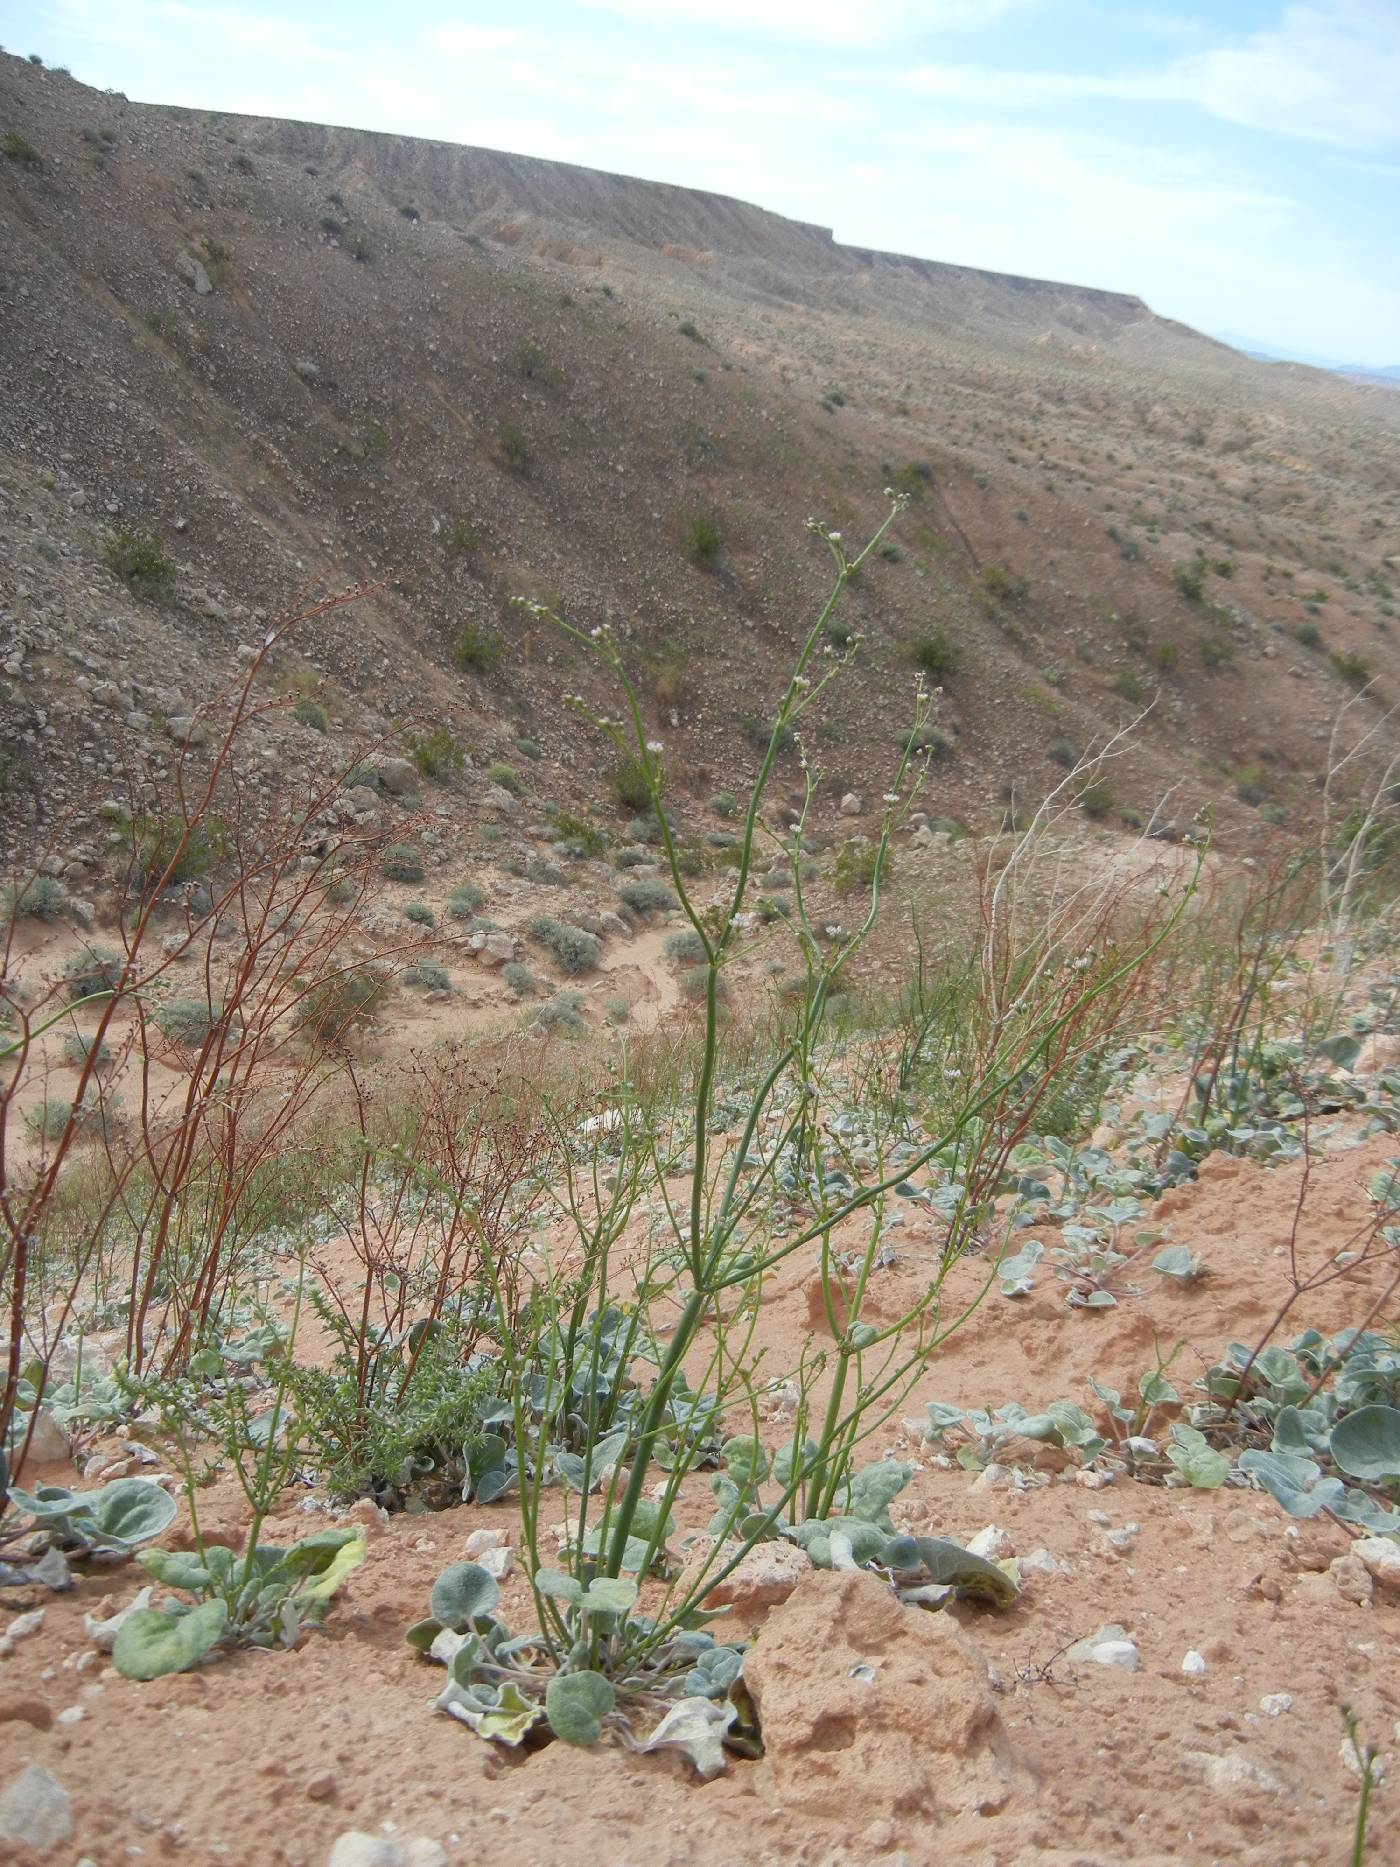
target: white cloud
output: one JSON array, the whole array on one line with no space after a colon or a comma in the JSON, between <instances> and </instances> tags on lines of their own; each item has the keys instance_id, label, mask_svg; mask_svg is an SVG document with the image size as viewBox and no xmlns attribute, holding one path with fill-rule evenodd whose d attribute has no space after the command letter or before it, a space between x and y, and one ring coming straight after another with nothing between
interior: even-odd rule
<instances>
[{"instance_id":1,"label":"white cloud","mask_svg":"<svg viewBox=\"0 0 1400 1867\"><path fill-rule=\"evenodd\" d=\"M1299 137L1347 145L1376 146L1400 140L1400 7L1395 0L1315 0L1286 7L1278 26L1252 35L1240 48L1212 50L1181 61L1173 69L1190 95L1212 114L1235 123Z\"/></svg>"},{"instance_id":2,"label":"white cloud","mask_svg":"<svg viewBox=\"0 0 1400 1867\"><path fill-rule=\"evenodd\" d=\"M977 108L1036 109L1079 99L1170 102L1194 105L1221 120L1306 140L1346 146L1384 146L1400 139L1400 0L1311 0L1286 7L1277 26L1251 36L1242 43L1180 57L1154 71L1089 74L1075 72L1010 70L964 65L921 65L906 72L901 80L908 88L941 101Z\"/></svg>"},{"instance_id":3,"label":"white cloud","mask_svg":"<svg viewBox=\"0 0 1400 1867\"><path fill-rule=\"evenodd\" d=\"M580 0L584 6L611 13L656 30L684 29L702 33L725 32L808 47L888 45L915 34L989 26L1013 10L1032 4L1036 0Z\"/></svg>"}]
</instances>

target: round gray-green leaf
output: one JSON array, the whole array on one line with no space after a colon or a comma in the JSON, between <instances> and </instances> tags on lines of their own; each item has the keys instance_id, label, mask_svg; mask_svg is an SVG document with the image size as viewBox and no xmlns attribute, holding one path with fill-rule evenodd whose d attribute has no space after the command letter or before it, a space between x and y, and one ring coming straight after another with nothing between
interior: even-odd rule
<instances>
[{"instance_id":1,"label":"round gray-green leaf","mask_svg":"<svg viewBox=\"0 0 1400 1867\"><path fill-rule=\"evenodd\" d=\"M160 1535L173 1522L176 1512L176 1500L160 1486L147 1479L132 1477L113 1481L94 1496L92 1503L92 1513L104 1539L130 1546Z\"/></svg>"},{"instance_id":2,"label":"round gray-green leaf","mask_svg":"<svg viewBox=\"0 0 1400 1867\"><path fill-rule=\"evenodd\" d=\"M1400 1409L1379 1405L1368 1405L1345 1415L1332 1430L1330 1444L1331 1457L1343 1471L1364 1481L1381 1482L1400 1477Z\"/></svg>"},{"instance_id":3,"label":"round gray-green leaf","mask_svg":"<svg viewBox=\"0 0 1400 1867\"><path fill-rule=\"evenodd\" d=\"M434 1584L430 1599L431 1615L443 1626L460 1632L478 1617L489 1613L499 1603L500 1591L496 1580L483 1566L470 1562L460 1562L445 1569Z\"/></svg>"},{"instance_id":4,"label":"round gray-green leaf","mask_svg":"<svg viewBox=\"0 0 1400 1867\"><path fill-rule=\"evenodd\" d=\"M207 1654L221 1637L227 1620L227 1606L221 1598L215 1598L178 1615L146 1609L130 1613L119 1630L113 1652L113 1662L121 1676L146 1681L188 1670Z\"/></svg>"},{"instance_id":5,"label":"round gray-green leaf","mask_svg":"<svg viewBox=\"0 0 1400 1867\"><path fill-rule=\"evenodd\" d=\"M601 1735L603 1718L612 1710L615 1700L613 1687L606 1677L594 1670L556 1675L549 1683L546 1695L546 1712L552 1729L562 1741L579 1746L592 1745Z\"/></svg>"}]
</instances>

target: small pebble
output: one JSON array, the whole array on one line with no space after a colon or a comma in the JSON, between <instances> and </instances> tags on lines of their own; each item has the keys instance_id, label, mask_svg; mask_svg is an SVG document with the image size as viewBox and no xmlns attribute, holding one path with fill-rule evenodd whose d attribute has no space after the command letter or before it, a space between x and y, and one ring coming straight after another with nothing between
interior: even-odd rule
<instances>
[{"instance_id":1,"label":"small pebble","mask_svg":"<svg viewBox=\"0 0 1400 1867\"><path fill-rule=\"evenodd\" d=\"M1291 1709L1293 1704L1292 1696L1285 1692L1265 1694L1259 1701L1261 1711L1272 1717L1277 1717Z\"/></svg>"},{"instance_id":2,"label":"small pebble","mask_svg":"<svg viewBox=\"0 0 1400 1867\"><path fill-rule=\"evenodd\" d=\"M1204 1656L1198 1650L1192 1649L1186 1652L1181 1662L1181 1671L1185 1676L1196 1677L1203 1676L1208 1670L1208 1665Z\"/></svg>"}]
</instances>

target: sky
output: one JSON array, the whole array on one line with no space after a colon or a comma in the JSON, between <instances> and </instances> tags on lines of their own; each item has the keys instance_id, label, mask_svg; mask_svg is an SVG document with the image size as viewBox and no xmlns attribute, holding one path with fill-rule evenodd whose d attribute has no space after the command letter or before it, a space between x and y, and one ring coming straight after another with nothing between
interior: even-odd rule
<instances>
[{"instance_id":1,"label":"sky","mask_svg":"<svg viewBox=\"0 0 1400 1867\"><path fill-rule=\"evenodd\" d=\"M828 0L398 0L75 0L0 0L0 42L138 100L324 121L493 147L724 192L832 229L841 242L1138 294L1156 311L1218 334L1316 360L1400 365L1400 0Z\"/></svg>"}]
</instances>

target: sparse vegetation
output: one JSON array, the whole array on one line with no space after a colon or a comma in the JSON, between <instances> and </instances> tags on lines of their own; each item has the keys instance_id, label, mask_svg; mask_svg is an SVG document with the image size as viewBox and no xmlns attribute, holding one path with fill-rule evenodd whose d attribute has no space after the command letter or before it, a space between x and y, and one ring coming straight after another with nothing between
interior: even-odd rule
<instances>
[{"instance_id":1,"label":"sparse vegetation","mask_svg":"<svg viewBox=\"0 0 1400 1867\"><path fill-rule=\"evenodd\" d=\"M550 954L564 972L574 974L590 971L598 966L601 956L601 944L595 936L576 926L548 916L537 916L528 923L528 931Z\"/></svg>"},{"instance_id":2,"label":"sparse vegetation","mask_svg":"<svg viewBox=\"0 0 1400 1867\"><path fill-rule=\"evenodd\" d=\"M382 853L379 864L380 873L388 880L400 883L420 883L425 879L426 869L420 852L410 844L396 843Z\"/></svg>"},{"instance_id":3,"label":"sparse vegetation","mask_svg":"<svg viewBox=\"0 0 1400 1867\"><path fill-rule=\"evenodd\" d=\"M131 531L108 533L102 544L103 558L109 569L138 594L153 595L162 592L174 578L176 567L157 538L150 534Z\"/></svg>"}]
</instances>

